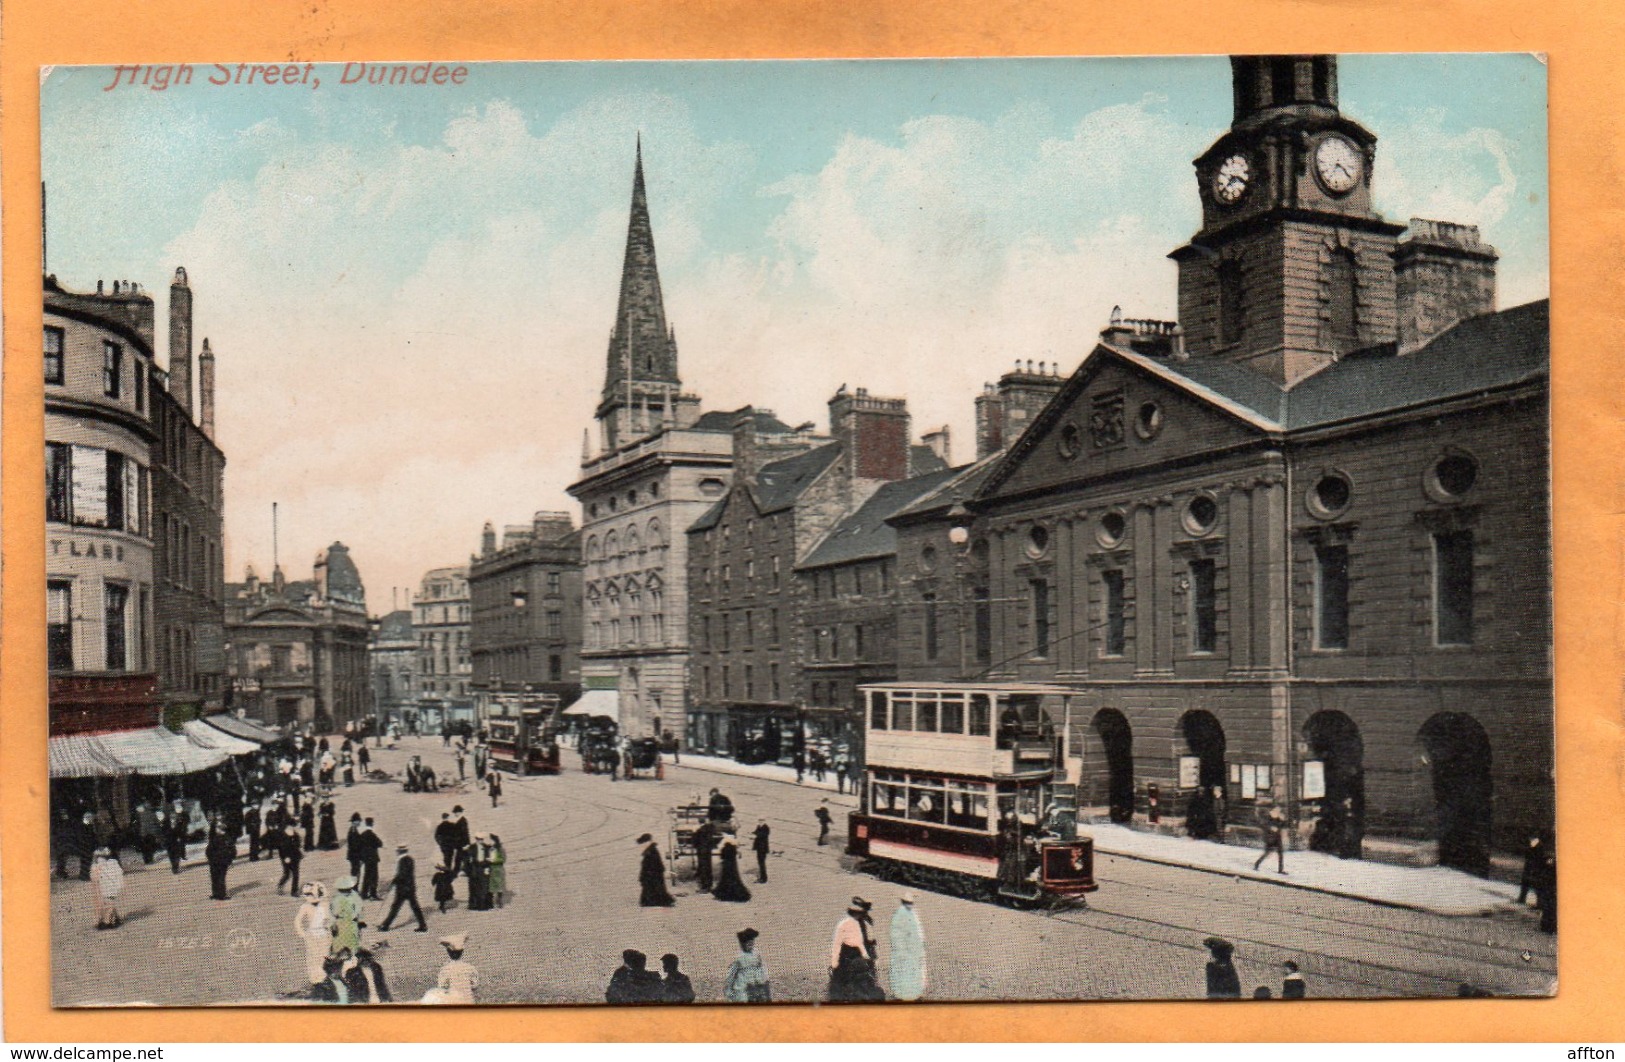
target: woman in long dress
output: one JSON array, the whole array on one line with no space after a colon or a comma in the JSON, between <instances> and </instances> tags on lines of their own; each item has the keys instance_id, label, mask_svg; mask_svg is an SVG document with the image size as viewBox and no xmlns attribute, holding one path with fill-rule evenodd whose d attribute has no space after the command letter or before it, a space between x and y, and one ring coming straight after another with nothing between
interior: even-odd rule
<instances>
[{"instance_id":1,"label":"woman in long dress","mask_svg":"<svg viewBox=\"0 0 1625 1062\"><path fill-rule=\"evenodd\" d=\"M640 905L646 907L675 907L675 901L666 885L666 868L657 843L653 842L651 835L646 833L640 836L637 843L645 845L640 862L639 881L641 888Z\"/></svg>"},{"instance_id":2,"label":"woman in long dress","mask_svg":"<svg viewBox=\"0 0 1625 1062\"><path fill-rule=\"evenodd\" d=\"M446 950L449 961L439 970L436 986L428 990L420 1002L427 1004L451 1004L471 1005L475 1003L474 993L479 983L478 973L473 965L463 960L467 942L467 933L461 933L441 939L440 943Z\"/></svg>"},{"instance_id":3,"label":"woman in long dress","mask_svg":"<svg viewBox=\"0 0 1625 1062\"><path fill-rule=\"evenodd\" d=\"M333 850L339 848L339 843L336 828L336 808L332 800L324 800L321 804L319 810L320 821L317 846L323 850Z\"/></svg>"},{"instance_id":4,"label":"woman in long dress","mask_svg":"<svg viewBox=\"0 0 1625 1062\"><path fill-rule=\"evenodd\" d=\"M503 897L506 887L505 851L499 837L493 833L490 837L490 845L487 851L487 889L488 903L498 908L503 907Z\"/></svg>"},{"instance_id":5,"label":"woman in long dress","mask_svg":"<svg viewBox=\"0 0 1625 1062\"><path fill-rule=\"evenodd\" d=\"M771 1002L771 986L761 957L755 950L755 941L759 934L755 929L748 928L737 934L741 951L731 965L725 980L724 992L727 1001L737 1003Z\"/></svg>"},{"instance_id":6,"label":"woman in long dress","mask_svg":"<svg viewBox=\"0 0 1625 1062\"><path fill-rule=\"evenodd\" d=\"M334 922L330 954L338 957L343 951L352 954L360 950L360 921L363 909L362 900L354 890L357 884L354 877L345 874L335 884L335 894L329 906Z\"/></svg>"},{"instance_id":7,"label":"woman in long dress","mask_svg":"<svg viewBox=\"0 0 1625 1062\"><path fill-rule=\"evenodd\" d=\"M332 919L326 902L326 888L321 882L306 882L301 893L303 900L293 922L294 932L303 941L306 951L306 978L312 986L320 985L328 979L325 963L328 957L332 936Z\"/></svg>"},{"instance_id":8,"label":"woman in long dress","mask_svg":"<svg viewBox=\"0 0 1625 1062\"><path fill-rule=\"evenodd\" d=\"M733 835L724 835L717 853L721 868L712 892L714 899L726 902L747 902L751 900L751 894L743 882L739 872L739 850Z\"/></svg>"},{"instance_id":9,"label":"woman in long dress","mask_svg":"<svg viewBox=\"0 0 1625 1062\"><path fill-rule=\"evenodd\" d=\"M922 927L914 909L915 895L906 891L900 898L899 906L891 921L889 970L892 995L899 1000L913 1001L922 998L927 985L927 969Z\"/></svg>"}]
</instances>

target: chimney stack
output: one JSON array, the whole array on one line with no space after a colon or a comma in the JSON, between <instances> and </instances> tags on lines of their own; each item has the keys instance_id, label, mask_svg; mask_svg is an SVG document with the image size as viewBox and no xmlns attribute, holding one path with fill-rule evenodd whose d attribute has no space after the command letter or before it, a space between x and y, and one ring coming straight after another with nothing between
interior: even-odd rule
<instances>
[{"instance_id":1,"label":"chimney stack","mask_svg":"<svg viewBox=\"0 0 1625 1062\"><path fill-rule=\"evenodd\" d=\"M1011 445L1059 391L1065 380L1058 373L1059 365L1052 369L1046 364L1040 372L1031 361L1017 359L1013 370L1001 377L997 385L987 384L976 399L977 455L978 461Z\"/></svg>"},{"instance_id":2,"label":"chimney stack","mask_svg":"<svg viewBox=\"0 0 1625 1062\"><path fill-rule=\"evenodd\" d=\"M1481 242L1478 227L1411 217L1408 228L1394 251L1399 355L1415 351L1462 320L1493 311L1495 305L1497 253L1493 247Z\"/></svg>"},{"instance_id":3,"label":"chimney stack","mask_svg":"<svg viewBox=\"0 0 1625 1062\"><path fill-rule=\"evenodd\" d=\"M861 504L880 484L908 478L910 464L911 420L905 399L873 397L863 387L849 393L844 386L829 401L831 433L843 449L841 455L852 491L852 505Z\"/></svg>"},{"instance_id":4,"label":"chimney stack","mask_svg":"<svg viewBox=\"0 0 1625 1062\"><path fill-rule=\"evenodd\" d=\"M924 434L921 441L926 446L947 466L952 466L950 431L950 427L945 424L940 429Z\"/></svg>"},{"instance_id":5,"label":"chimney stack","mask_svg":"<svg viewBox=\"0 0 1625 1062\"><path fill-rule=\"evenodd\" d=\"M190 418L193 410L192 390L192 297L185 268L177 268L171 288L169 315L169 390ZM115 294L119 286L115 281Z\"/></svg>"},{"instance_id":6,"label":"chimney stack","mask_svg":"<svg viewBox=\"0 0 1625 1062\"><path fill-rule=\"evenodd\" d=\"M496 551L496 534L493 524L487 520L482 530L481 547L481 556L489 556Z\"/></svg>"},{"instance_id":7,"label":"chimney stack","mask_svg":"<svg viewBox=\"0 0 1625 1062\"><path fill-rule=\"evenodd\" d=\"M199 425L205 436L213 441L214 435L214 411L215 357L211 350L209 341L206 336L203 340L198 366L199 380Z\"/></svg>"}]
</instances>

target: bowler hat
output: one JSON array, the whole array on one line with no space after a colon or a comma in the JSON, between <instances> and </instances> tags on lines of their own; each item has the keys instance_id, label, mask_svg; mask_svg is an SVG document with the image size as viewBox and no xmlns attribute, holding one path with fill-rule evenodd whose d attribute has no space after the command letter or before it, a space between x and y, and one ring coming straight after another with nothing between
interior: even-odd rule
<instances>
[{"instance_id":1,"label":"bowler hat","mask_svg":"<svg viewBox=\"0 0 1625 1062\"><path fill-rule=\"evenodd\" d=\"M636 843L641 844L650 842L652 839L652 835L648 833L642 833L637 839Z\"/></svg>"}]
</instances>

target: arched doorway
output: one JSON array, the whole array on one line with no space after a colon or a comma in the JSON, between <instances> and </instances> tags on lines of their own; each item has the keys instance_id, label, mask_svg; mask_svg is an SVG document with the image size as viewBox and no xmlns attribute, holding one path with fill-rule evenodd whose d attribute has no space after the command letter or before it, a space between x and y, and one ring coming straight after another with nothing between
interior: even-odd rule
<instances>
[{"instance_id":1,"label":"arched doorway","mask_svg":"<svg viewBox=\"0 0 1625 1062\"><path fill-rule=\"evenodd\" d=\"M1179 721L1179 729L1185 744L1184 755L1198 758L1197 789L1190 795L1186 810L1186 829L1191 836L1199 839L1215 837L1221 832L1223 824L1222 792L1226 782L1225 750L1226 742L1222 727L1216 717L1204 710L1193 710L1184 714Z\"/></svg>"},{"instance_id":2,"label":"arched doorway","mask_svg":"<svg viewBox=\"0 0 1625 1062\"><path fill-rule=\"evenodd\" d=\"M1419 733L1424 763L1429 765L1436 811L1436 828L1440 865L1456 867L1484 877L1489 869L1490 840L1493 817L1490 743L1482 726L1473 717L1460 713L1441 713L1428 720Z\"/></svg>"},{"instance_id":3,"label":"arched doorway","mask_svg":"<svg viewBox=\"0 0 1625 1062\"><path fill-rule=\"evenodd\" d=\"M1135 787L1131 727L1119 710L1107 708L1100 711L1094 716L1091 725L1103 751L1105 772L1102 780L1109 810L1110 821L1120 823L1131 821L1134 813Z\"/></svg>"},{"instance_id":4,"label":"arched doorway","mask_svg":"<svg viewBox=\"0 0 1625 1062\"><path fill-rule=\"evenodd\" d=\"M1348 858L1359 858L1362 852L1365 806L1363 766L1363 742L1357 726L1347 715L1338 711L1321 711L1310 717L1303 728L1311 759L1322 762L1325 790L1309 844L1310 848Z\"/></svg>"}]
</instances>

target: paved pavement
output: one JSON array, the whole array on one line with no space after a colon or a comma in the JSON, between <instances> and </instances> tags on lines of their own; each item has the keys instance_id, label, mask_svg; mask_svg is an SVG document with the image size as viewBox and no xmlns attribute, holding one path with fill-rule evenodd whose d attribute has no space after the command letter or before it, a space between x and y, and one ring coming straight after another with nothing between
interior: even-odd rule
<instances>
[{"instance_id":1,"label":"paved pavement","mask_svg":"<svg viewBox=\"0 0 1625 1062\"><path fill-rule=\"evenodd\" d=\"M420 999L444 958L436 939L452 931L470 933L469 958L481 972L480 1002L580 1003L598 1001L623 948L680 955L701 1001L718 1000L738 929L753 926L778 1000L814 1001L823 997L831 933L852 894L874 900L884 978L887 926L902 888L853 871L837 844L818 847L813 810L821 800L850 803L832 792L752 774L723 781L746 831L764 816L774 831L770 875L748 904L719 903L680 876L675 909L645 909L637 906L638 833L668 834L667 809L717 785L721 775L689 761L667 769L665 780L616 781L582 774L568 751L564 775L511 781L497 810L479 791L405 794L393 783L365 783L336 794L341 824L354 809L374 815L388 852L401 839L413 844L424 898L435 851L429 834L442 811L462 802L475 829L499 833L509 853L510 902L501 912L428 911L432 933L366 931L389 942L380 957L398 1000ZM1282 959L1302 964L1313 996L1453 995L1463 981L1503 994L1544 994L1555 990L1555 941L1537 931L1535 912L1500 908L1488 917L1451 917L1119 855L1104 840L1096 869L1101 886L1086 908L1045 915L922 892L919 901L930 966L929 1000L1201 998L1204 990L1205 937L1215 933L1234 940L1243 986L1278 985ZM53 989L57 1004L286 1002L303 984L302 950L291 931L298 901L275 893L276 867L239 861L230 875L231 901L210 902L206 867L196 864L173 876L165 863L141 869L137 860L127 879L122 930L95 932L88 885L73 880L53 883ZM408 739L399 750L375 752L375 765L396 771L417 752L446 777L457 770L436 739ZM330 882L346 871L340 851L306 858L306 877ZM368 922L381 922L383 911L369 904Z\"/></svg>"}]
</instances>

